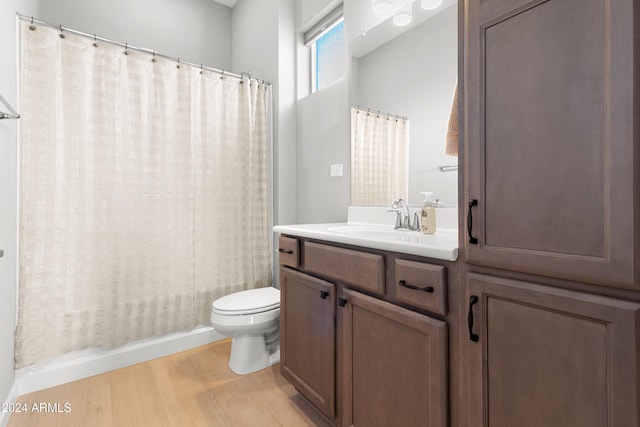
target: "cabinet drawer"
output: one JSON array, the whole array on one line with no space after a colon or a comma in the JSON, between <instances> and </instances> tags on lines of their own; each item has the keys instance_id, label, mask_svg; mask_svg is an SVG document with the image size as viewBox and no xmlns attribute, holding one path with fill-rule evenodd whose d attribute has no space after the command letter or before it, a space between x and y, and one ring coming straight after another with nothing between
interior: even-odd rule
<instances>
[{"instance_id":1,"label":"cabinet drawer","mask_svg":"<svg viewBox=\"0 0 640 427\"><path fill-rule=\"evenodd\" d=\"M304 249L305 254L304 265L305 270L330 278L338 280L346 284L381 295L385 294L384 263L384 258L380 255L346 249L316 243L304 242Z\"/></svg>"},{"instance_id":2,"label":"cabinet drawer","mask_svg":"<svg viewBox=\"0 0 640 427\"><path fill-rule=\"evenodd\" d=\"M299 243L298 239L280 236L278 249L279 261L280 264L295 267L299 267Z\"/></svg>"},{"instance_id":3,"label":"cabinet drawer","mask_svg":"<svg viewBox=\"0 0 640 427\"><path fill-rule=\"evenodd\" d=\"M447 315L447 297L446 268L442 266L406 260L395 260L395 281L394 286L397 301L443 315Z\"/></svg>"}]
</instances>

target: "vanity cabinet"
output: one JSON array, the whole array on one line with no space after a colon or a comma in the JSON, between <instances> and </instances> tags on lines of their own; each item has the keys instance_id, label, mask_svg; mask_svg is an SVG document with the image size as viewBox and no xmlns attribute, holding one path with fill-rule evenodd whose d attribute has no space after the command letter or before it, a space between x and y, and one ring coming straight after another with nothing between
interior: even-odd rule
<instances>
[{"instance_id":1,"label":"vanity cabinet","mask_svg":"<svg viewBox=\"0 0 640 427\"><path fill-rule=\"evenodd\" d=\"M640 98L640 3L635 0L500 0L464 1L461 5L461 48L462 161L461 234L464 286L460 307L467 306L468 334L461 348L466 413L463 425L472 427L583 426L640 426L640 291L640 181L639 118Z\"/></svg>"},{"instance_id":2,"label":"vanity cabinet","mask_svg":"<svg viewBox=\"0 0 640 427\"><path fill-rule=\"evenodd\" d=\"M280 268L281 306L281 373L303 396L336 425L373 427L395 425L445 427L449 425L449 407L452 402L449 383L450 350L449 324L456 321L448 310L447 267L414 256L404 259L402 255L299 239L299 266L295 269L282 262ZM289 264L291 254L285 253L281 259Z\"/></svg>"}]
</instances>

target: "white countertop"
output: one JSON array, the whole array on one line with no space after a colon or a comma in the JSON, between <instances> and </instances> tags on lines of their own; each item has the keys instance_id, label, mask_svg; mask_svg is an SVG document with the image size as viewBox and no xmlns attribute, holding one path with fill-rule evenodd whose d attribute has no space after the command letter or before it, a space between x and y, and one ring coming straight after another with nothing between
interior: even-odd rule
<instances>
[{"instance_id":1,"label":"white countertop","mask_svg":"<svg viewBox=\"0 0 640 427\"><path fill-rule=\"evenodd\" d=\"M453 228L437 228L435 235L427 235L416 231L400 230L393 230L393 224L384 224L365 222L349 221L345 223L304 224L292 225L278 225L273 228L273 232L290 235L310 238L332 242L409 254L450 261L455 261L458 257L458 230Z\"/></svg>"}]
</instances>

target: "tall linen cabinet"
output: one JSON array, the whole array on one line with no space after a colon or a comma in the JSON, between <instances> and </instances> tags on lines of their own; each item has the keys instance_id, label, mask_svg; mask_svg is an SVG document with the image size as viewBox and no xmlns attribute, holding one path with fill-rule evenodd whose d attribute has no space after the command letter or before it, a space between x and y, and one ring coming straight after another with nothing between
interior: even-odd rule
<instances>
[{"instance_id":1,"label":"tall linen cabinet","mask_svg":"<svg viewBox=\"0 0 640 427\"><path fill-rule=\"evenodd\" d=\"M466 0L461 3L460 101L462 118L460 240L464 269L460 306L467 316L460 367L463 379L464 425L473 427L544 426L640 426L640 277L640 190L640 114L640 3L634 0Z\"/></svg>"}]
</instances>

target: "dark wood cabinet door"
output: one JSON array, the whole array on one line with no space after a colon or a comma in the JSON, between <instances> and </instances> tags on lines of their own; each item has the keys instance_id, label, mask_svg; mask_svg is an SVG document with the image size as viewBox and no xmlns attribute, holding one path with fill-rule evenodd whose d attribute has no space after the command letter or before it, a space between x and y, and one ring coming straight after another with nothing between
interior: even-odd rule
<instances>
[{"instance_id":1,"label":"dark wood cabinet door","mask_svg":"<svg viewBox=\"0 0 640 427\"><path fill-rule=\"evenodd\" d=\"M640 304L522 282L471 273L467 278L467 295L469 303L469 333L477 335L477 341L468 340L469 409L468 427L636 427L640 425L638 383L639 350L637 344L640 319Z\"/></svg>"},{"instance_id":2,"label":"dark wood cabinet door","mask_svg":"<svg viewBox=\"0 0 640 427\"><path fill-rule=\"evenodd\" d=\"M415 426L446 427L448 422L447 403L447 324L443 322L376 299L355 291L345 290L346 303L343 309L343 333L344 345L342 355L344 377L343 382L343 426L358 426L362 427Z\"/></svg>"},{"instance_id":3,"label":"dark wood cabinet door","mask_svg":"<svg viewBox=\"0 0 640 427\"><path fill-rule=\"evenodd\" d=\"M632 288L638 288L638 219L634 213L640 194L634 184L639 182L633 171L639 157L635 139L638 135L639 31L638 19L640 4L637 0L467 0L465 38L465 197L467 201L464 212L468 221L465 236L466 262L585 282Z\"/></svg>"},{"instance_id":4,"label":"dark wood cabinet door","mask_svg":"<svg viewBox=\"0 0 640 427\"><path fill-rule=\"evenodd\" d=\"M303 273L284 267L280 270L281 300L281 374L292 383L299 392L328 417L333 420L335 416L335 326L334 318L336 304L335 285Z\"/></svg>"}]
</instances>

